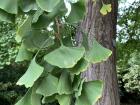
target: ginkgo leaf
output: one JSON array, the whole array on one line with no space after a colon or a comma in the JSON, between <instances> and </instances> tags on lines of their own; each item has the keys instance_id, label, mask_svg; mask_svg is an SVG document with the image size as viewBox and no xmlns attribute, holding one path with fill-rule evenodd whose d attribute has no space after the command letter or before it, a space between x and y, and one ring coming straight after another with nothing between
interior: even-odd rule
<instances>
[{"instance_id":1,"label":"ginkgo leaf","mask_svg":"<svg viewBox=\"0 0 140 105\"><path fill-rule=\"evenodd\" d=\"M43 10L40 8L39 7L33 16L33 18L32 23L36 23L41 15L43 14L44 10Z\"/></svg>"},{"instance_id":2,"label":"ginkgo leaf","mask_svg":"<svg viewBox=\"0 0 140 105\"><path fill-rule=\"evenodd\" d=\"M40 8L48 12L52 12L53 10L57 5L60 1L61 0L36 0L36 2Z\"/></svg>"},{"instance_id":3,"label":"ginkgo leaf","mask_svg":"<svg viewBox=\"0 0 140 105\"><path fill-rule=\"evenodd\" d=\"M29 89L28 91L22 99L18 101L15 105L31 105L31 99L32 89Z\"/></svg>"},{"instance_id":4,"label":"ginkgo leaf","mask_svg":"<svg viewBox=\"0 0 140 105\"><path fill-rule=\"evenodd\" d=\"M16 40L17 42L21 42L22 38L27 35L31 33L31 27L32 17L31 16L27 16L27 17L20 25L17 30L16 35Z\"/></svg>"},{"instance_id":5,"label":"ginkgo leaf","mask_svg":"<svg viewBox=\"0 0 140 105\"><path fill-rule=\"evenodd\" d=\"M33 86L32 88L31 99L31 105L41 105L40 99L41 100L42 99L42 95L36 93L36 91L38 87L40 84L40 80L37 80Z\"/></svg>"},{"instance_id":6,"label":"ginkgo leaf","mask_svg":"<svg viewBox=\"0 0 140 105\"><path fill-rule=\"evenodd\" d=\"M25 85L26 88L31 87L32 87L35 81L39 78L42 73L44 68L37 64L35 60L35 57L34 57L29 66L29 67L23 76L18 80L17 85Z\"/></svg>"},{"instance_id":7,"label":"ginkgo leaf","mask_svg":"<svg viewBox=\"0 0 140 105\"><path fill-rule=\"evenodd\" d=\"M15 62L18 62L26 60L31 60L33 56L33 53L29 52L23 44L22 44L20 48L17 56Z\"/></svg>"},{"instance_id":8,"label":"ginkgo leaf","mask_svg":"<svg viewBox=\"0 0 140 105\"><path fill-rule=\"evenodd\" d=\"M85 81L85 79L82 79L80 82L78 89L79 90L75 92L75 97L77 98L82 95L81 94L83 88L83 84Z\"/></svg>"},{"instance_id":9,"label":"ginkgo leaf","mask_svg":"<svg viewBox=\"0 0 140 105\"><path fill-rule=\"evenodd\" d=\"M55 50L48 54L44 57L44 60L51 64L55 66L57 66L61 68L72 68L83 56L85 52L85 51L84 47L79 47L81 48L75 47L67 47L62 45L61 47Z\"/></svg>"},{"instance_id":10,"label":"ginkgo leaf","mask_svg":"<svg viewBox=\"0 0 140 105\"><path fill-rule=\"evenodd\" d=\"M24 94L23 98L20 99L15 105L41 105L41 102L40 101L42 97L41 95L37 94L36 93L37 86L38 86L39 84L38 80L33 87L29 89L25 95Z\"/></svg>"},{"instance_id":11,"label":"ginkgo leaf","mask_svg":"<svg viewBox=\"0 0 140 105\"><path fill-rule=\"evenodd\" d=\"M35 1L36 0L20 0L19 5L22 10L22 11L27 12L29 12L31 10L36 10L37 9L37 5Z\"/></svg>"},{"instance_id":12,"label":"ginkgo leaf","mask_svg":"<svg viewBox=\"0 0 140 105\"><path fill-rule=\"evenodd\" d=\"M13 14L17 14L18 10L18 2L17 4L18 0L0 0L0 8L9 13Z\"/></svg>"},{"instance_id":13,"label":"ginkgo leaf","mask_svg":"<svg viewBox=\"0 0 140 105\"><path fill-rule=\"evenodd\" d=\"M71 94L72 92L72 86L70 78L70 75L66 72L62 72L61 76L60 77L58 85L58 90L57 88L59 95L66 94Z\"/></svg>"},{"instance_id":14,"label":"ginkgo leaf","mask_svg":"<svg viewBox=\"0 0 140 105\"><path fill-rule=\"evenodd\" d=\"M67 22L72 23L76 23L80 21L84 18L86 9L85 4L85 0L79 0L78 2L71 4L72 8L71 6L72 9L69 15L66 19Z\"/></svg>"},{"instance_id":15,"label":"ginkgo leaf","mask_svg":"<svg viewBox=\"0 0 140 105\"><path fill-rule=\"evenodd\" d=\"M58 101L60 105L71 105L71 98L72 100L71 95L57 95L56 98Z\"/></svg>"},{"instance_id":16,"label":"ginkgo leaf","mask_svg":"<svg viewBox=\"0 0 140 105\"><path fill-rule=\"evenodd\" d=\"M103 88L103 83L100 81L92 81L88 82L85 82L83 85L82 93L81 94L76 100L76 101L75 105L94 105L99 98L101 97Z\"/></svg>"},{"instance_id":17,"label":"ginkgo leaf","mask_svg":"<svg viewBox=\"0 0 140 105\"><path fill-rule=\"evenodd\" d=\"M66 14L67 10L64 4L64 2L65 1L61 0L60 1L57 5L53 10L53 11L48 13L44 12L43 13L43 14L39 16L38 21L35 23L33 25L34 28L41 28L48 27L50 23L54 21L56 17L62 18L60 17L62 17Z\"/></svg>"},{"instance_id":18,"label":"ginkgo leaf","mask_svg":"<svg viewBox=\"0 0 140 105\"><path fill-rule=\"evenodd\" d=\"M82 59L79 61L78 62L74 67L69 69L70 73L78 75L82 72L86 71L89 66L89 63L84 59Z\"/></svg>"},{"instance_id":19,"label":"ginkgo leaf","mask_svg":"<svg viewBox=\"0 0 140 105\"><path fill-rule=\"evenodd\" d=\"M73 84L72 82L73 91L76 91L74 92L78 91L79 85L80 87L81 80L80 75L74 75Z\"/></svg>"},{"instance_id":20,"label":"ginkgo leaf","mask_svg":"<svg viewBox=\"0 0 140 105\"><path fill-rule=\"evenodd\" d=\"M107 60L108 57L112 54L111 50L110 50L106 48L105 48L101 45L94 39L92 47L89 51L88 50L85 56L85 59L89 62L93 63L93 64L101 62Z\"/></svg>"},{"instance_id":21,"label":"ginkgo leaf","mask_svg":"<svg viewBox=\"0 0 140 105\"><path fill-rule=\"evenodd\" d=\"M49 38L49 34L48 36L46 32L42 32L39 30L33 30L29 32L31 33L23 38L23 42L27 49L31 51L38 50L42 48L45 48L50 46L54 44L54 39L50 37Z\"/></svg>"},{"instance_id":22,"label":"ginkgo leaf","mask_svg":"<svg viewBox=\"0 0 140 105\"><path fill-rule=\"evenodd\" d=\"M14 15L8 13L1 9L0 10L0 21L5 21L9 23L15 22L14 21L14 17L15 19Z\"/></svg>"},{"instance_id":23,"label":"ginkgo leaf","mask_svg":"<svg viewBox=\"0 0 140 105\"><path fill-rule=\"evenodd\" d=\"M44 97L53 95L53 94L57 93L58 82L58 78L50 74L46 77L44 77L40 84L40 85L36 91L36 93L43 95Z\"/></svg>"},{"instance_id":24,"label":"ginkgo leaf","mask_svg":"<svg viewBox=\"0 0 140 105\"><path fill-rule=\"evenodd\" d=\"M111 4L107 4L106 6L106 10L109 12L111 12L112 9Z\"/></svg>"},{"instance_id":25,"label":"ginkgo leaf","mask_svg":"<svg viewBox=\"0 0 140 105\"><path fill-rule=\"evenodd\" d=\"M43 97L42 102L43 104L47 103L51 103L55 101L56 100L55 96L56 98L56 94L53 95L45 97Z\"/></svg>"},{"instance_id":26,"label":"ginkgo leaf","mask_svg":"<svg viewBox=\"0 0 140 105\"><path fill-rule=\"evenodd\" d=\"M103 5L100 11L101 14L105 15L109 12L111 12L112 8L111 9L111 4L103 4Z\"/></svg>"}]
</instances>

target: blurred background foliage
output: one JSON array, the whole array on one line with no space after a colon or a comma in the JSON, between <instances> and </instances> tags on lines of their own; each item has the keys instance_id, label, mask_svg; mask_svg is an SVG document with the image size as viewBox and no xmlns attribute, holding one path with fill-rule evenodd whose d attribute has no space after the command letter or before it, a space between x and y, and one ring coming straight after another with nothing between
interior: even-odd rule
<instances>
[{"instance_id":1,"label":"blurred background foliage","mask_svg":"<svg viewBox=\"0 0 140 105\"><path fill-rule=\"evenodd\" d=\"M117 38L117 69L119 81L120 90L121 102L124 103L136 103L140 104L140 1L135 1L127 7L123 8L119 7L118 26L117 24L118 29ZM18 51L18 43L16 43L15 38L15 28L16 28L14 24L4 23L6 22L0 22L0 105L9 105L13 105L17 99L21 97L25 92L27 90L23 87L20 87L15 85L17 81L25 71L26 69L27 62L18 63L18 64L14 62L16 55ZM73 34L75 33L73 27L67 27L69 31L66 32ZM124 1L119 3L123 3L122 4L126 2L126 0ZM17 21L21 20L19 17Z\"/></svg>"},{"instance_id":2,"label":"blurred background foliage","mask_svg":"<svg viewBox=\"0 0 140 105\"><path fill-rule=\"evenodd\" d=\"M140 1L136 0L131 4L128 5L130 6L125 7L125 4L127 2L123 2L122 4L124 7L120 7L119 10L118 23L117 28L118 26L117 41L117 69L119 81L120 90L121 100L123 102L129 103L133 103L135 102L139 104L140 104Z\"/></svg>"},{"instance_id":3,"label":"blurred background foliage","mask_svg":"<svg viewBox=\"0 0 140 105\"><path fill-rule=\"evenodd\" d=\"M14 60L18 50L17 47L18 47L16 42L14 38L15 33L15 29L13 24L11 24L4 22L0 22L0 69L1 69L6 65L10 65Z\"/></svg>"},{"instance_id":4,"label":"blurred background foliage","mask_svg":"<svg viewBox=\"0 0 140 105\"><path fill-rule=\"evenodd\" d=\"M12 24L4 22L0 22L0 105L13 105L18 98L19 98L25 93L26 89L24 87L20 87L15 85L17 81L25 71L26 65L26 63L17 64L14 62L16 55L18 51L18 47L19 47L18 43L16 43L15 38L15 28L14 24Z\"/></svg>"}]
</instances>

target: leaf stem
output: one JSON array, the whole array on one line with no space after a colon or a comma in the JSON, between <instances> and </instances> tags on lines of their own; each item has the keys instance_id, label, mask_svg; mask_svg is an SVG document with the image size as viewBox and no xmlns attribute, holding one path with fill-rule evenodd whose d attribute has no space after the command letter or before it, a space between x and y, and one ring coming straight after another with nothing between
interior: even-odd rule
<instances>
[{"instance_id":1,"label":"leaf stem","mask_svg":"<svg viewBox=\"0 0 140 105\"><path fill-rule=\"evenodd\" d=\"M61 39L60 30L60 23L58 19L56 17L55 19L57 28L57 32L55 34L57 39L60 41L61 45L63 45L63 43Z\"/></svg>"}]
</instances>

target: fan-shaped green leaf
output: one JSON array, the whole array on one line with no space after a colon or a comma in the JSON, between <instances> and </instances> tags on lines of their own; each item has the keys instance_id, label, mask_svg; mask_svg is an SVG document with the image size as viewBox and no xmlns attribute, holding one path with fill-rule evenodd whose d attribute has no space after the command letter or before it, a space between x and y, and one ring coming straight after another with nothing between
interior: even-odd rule
<instances>
[{"instance_id":1,"label":"fan-shaped green leaf","mask_svg":"<svg viewBox=\"0 0 140 105\"><path fill-rule=\"evenodd\" d=\"M39 7L33 16L33 18L32 23L36 23L41 15L42 15L44 11L40 8Z\"/></svg>"},{"instance_id":2,"label":"fan-shaped green leaf","mask_svg":"<svg viewBox=\"0 0 140 105\"><path fill-rule=\"evenodd\" d=\"M77 98L82 95L81 94L83 88L83 84L85 80L86 79L82 79L78 87L78 91L75 92L75 97Z\"/></svg>"},{"instance_id":3,"label":"fan-shaped green leaf","mask_svg":"<svg viewBox=\"0 0 140 105\"><path fill-rule=\"evenodd\" d=\"M46 96L50 96L56 93L57 93L58 82L58 78L50 74L46 77L44 77L40 84L40 85L36 91L36 93L40 94L46 97Z\"/></svg>"},{"instance_id":4,"label":"fan-shaped green leaf","mask_svg":"<svg viewBox=\"0 0 140 105\"><path fill-rule=\"evenodd\" d=\"M41 105L40 101L42 97L41 95L35 93L36 91L36 89L39 84L38 80L33 87L28 90L28 91L21 100L20 100L14 105Z\"/></svg>"},{"instance_id":5,"label":"fan-shaped green leaf","mask_svg":"<svg viewBox=\"0 0 140 105\"><path fill-rule=\"evenodd\" d=\"M59 80L58 87L58 92L60 95L65 94L71 94L72 92L72 86L70 78L70 75L66 72L62 72L62 73Z\"/></svg>"},{"instance_id":6,"label":"fan-shaped green leaf","mask_svg":"<svg viewBox=\"0 0 140 105\"><path fill-rule=\"evenodd\" d=\"M71 95L57 95L56 98L58 101L60 105L71 105Z\"/></svg>"},{"instance_id":7,"label":"fan-shaped green leaf","mask_svg":"<svg viewBox=\"0 0 140 105\"><path fill-rule=\"evenodd\" d=\"M37 3L40 8L48 12L52 12L53 10L57 5L60 1L61 0L36 0Z\"/></svg>"},{"instance_id":8,"label":"fan-shaped green leaf","mask_svg":"<svg viewBox=\"0 0 140 105\"><path fill-rule=\"evenodd\" d=\"M16 40L17 42L21 42L22 38L27 35L31 33L32 29L31 31L31 27L32 17L30 16L28 16L21 24L18 28L17 33L16 31L17 36L16 34Z\"/></svg>"},{"instance_id":9,"label":"fan-shaped green leaf","mask_svg":"<svg viewBox=\"0 0 140 105\"><path fill-rule=\"evenodd\" d=\"M79 61L78 62L74 67L69 69L70 73L78 75L82 72L86 71L89 66L89 63L84 59L82 59Z\"/></svg>"},{"instance_id":10,"label":"fan-shaped green leaf","mask_svg":"<svg viewBox=\"0 0 140 105\"><path fill-rule=\"evenodd\" d=\"M53 94L55 95L44 97L43 96L42 102L43 104L47 103L51 103L55 101L56 99L55 100L56 94Z\"/></svg>"},{"instance_id":11,"label":"fan-shaped green leaf","mask_svg":"<svg viewBox=\"0 0 140 105\"><path fill-rule=\"evenodd\" d=\"M75 47L66 47L62 45L61 47L55 50L48 54L44 57L44 60L53 65L57 66L61 68L71 68L83 57L85 50L83 47L79 48Z\"/></svg>"},{"instance_id":12,"label":"fan-shaped green leaf","mask_svg":"<svg viewBox=\"0 0 140 105\"><path fill-rule=\"evenodd\" d=\"M33 28L38 29L46 27L50 26L49 25L53 20L49 18L48 18L47 14L48 15L47 13L43 13L43 14L39 16L37 22L36 22L33 24L32 25Z\"/></svg>"},{"instance_id":13,"label":"fan-shaped green leaf","mask_svg":"<svg viewBox=\"0 0 140 105\"><path fill-rule=\"evenodd\" d=\"M32 88L31 101L31 105L41 105L40 99L41 100L42 99L42 95L36 93L37 88L40 84L40 80L37 80L33 86Z\"/></svg>"},{"instance_id":14,"label":"fan-shaped green leaf","mask_svg":"<svg viewBox=\"0 0 140 105\"><path fill-rule=\"evenodd\" d=\"M25 12L29 12L31 10L36 10L37 9L37 5L35 1L36 0L20 0L19 5L21 9Z\"/></svg>"},{"instance_id":15,"label":"fan-shaped green leaf","mask_svg":"<svg viewBox=\"0 0 140 105\"><path fill-rule=\"evenodd\" d=\"M77 92L75 91L78 91L79 85L80 87L81 79L80 75L74 75L74 79L72 84L73 90L73 91Z\"/></svg>"},{"instance_id":16,"label":"fan-shaped green leaf","mask_svg":"<svg viewBox=\"0 0 140 105\"><path fill-rule=\"evenodd\" d=\"M0 21L5 21L9 23L12 23L14 20L14 15L12 15L8 13L1 9L0 10Z\"/></svg>"},{"instance_id":17,"label":"fan-shaped green leaf","mask_svg":"<svg viewBox=\"0 0 140 105\"><path fill-rule=\"evenodd\" d=\"M53 38L49 37L49 34L48 36L46 32L42 32L38 30L34 30L32 31L31 31L29 35L28 35L23 38L23 42L27 49L32 51L37 50L41 48L45 48L50 46L54 44L54 42Z\"/></svg>"},{"instance_id":18,"label":"fan-shaped green leaf","mask_svg":"<svg viewBox=\"0 0 140 105\"><path fill-rule=\"evenodd\" d=\"M79 0L78 2L71 4L72 8L72 9L68 17L66 18L67 22L72 23L76 23L80 21L84 18L86 10L85 4L85 0Z\"/></svg>"},{"instance_id":19,"label":"fan-shaped green leaf","mask_svg":"<svg viewBox=\"0 0 140 105\"><path fill-rule=\"evenodd\" d=\"M31 105L31 99L32 89L29 89L28 91L22 99L18 101L15 105Z\"/></svg>"},{"instance_id":20,"label":"fan-shaped green leaf","mask_svg":"<svg viewBox=\"0 0 140 105\"><path fill-rule=\"evenodd\" d=\"M18 8L18 3L17 5L18 0L0 0L0 8L4 10L9 13L13 14L17 14Z\"/></svg>"},{"instance_id":21,"label":"fan-shaped green leaf","mask_svg":"<svg viewBox=\"0 0 140 105\"><path fill-rule=\"evenodd\" d=\"M17 84L20 85L25 85L28 89L28 87L32 87L35 81L39 78L43 71L43 67L42 67L36 63L35 58L32 59L34 60L32 60L28 69L22 77L18 80Z\"/></svg>"},{"instance_id":22,"label":"fan-shaped green leaf","mask_svg":"<svg viewBox=\"0 0 140 105\"><path fill-rule=\"evenodd\" d=\"M89 81L91 82L86 82L83 84L83 88L82 91L81 96L78 97L76 101L76 104L74 105L94 105L99 98L101 97L103 88L103 83L100 81Z\"/></svg>"},{"instance_id":23,"label":"fan-shaped green leaf","mask_svg":"<svg viewBox=\"0 0 140 105\"><path fill-rule=\"evenodd\" d=\"M36 28L41 28L48 27L49 24L54 21L57 16L59 18L64 17L65 13L66 15L67 10L64 4L64 2L65 1L61 0L58 4L53 10L52 12L47 13L45 12L41 15L39 17L37 22L33 24L33 27Z\"/></svg>"},{"instance_id":24,"label":"fan-shaped green leaf","mask_svg":"<svg viewBox=\"0 0 140 105\"><path fill-rule=\"evenodd\" d=\"M15 62L18 62L26 60L31 60L33 56L33 54L27 50L23 44L22 44L20 48L17 56Z\"/></svg>"},{"instance_id":25,"label":"fan-shaped green leaf","mask_svg":"<svg viewBox=\"0 0 140 105\"><path fill-rule=\"evenodd\" d=\"M101 45L94 39L92 48L88 51L87 52L85 56L85 59L89 62L93 63L93 64L101 62L107 60L107 59L112 53L110 50L105 48Z\"/></svg>"}]
</instances>

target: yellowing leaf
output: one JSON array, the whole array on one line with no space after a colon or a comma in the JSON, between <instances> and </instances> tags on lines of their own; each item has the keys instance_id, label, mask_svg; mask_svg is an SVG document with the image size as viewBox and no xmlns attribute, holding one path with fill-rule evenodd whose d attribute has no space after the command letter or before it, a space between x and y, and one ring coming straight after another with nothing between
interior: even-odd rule
<instances>
[{"instance_id":1,"label":"yellowing leaf","mask_svg":"<svg viewBox=\"0 0 140 105\"><path fill-rule=\"evenodd\" d=\"M25 88L32 87L35 81L39 78L43 71L43 67L42 67L36 63L35 58L33 58L33 60L31 62L29 67L23 76L18 80L17 84L20 85L24 85L27 87Z\"/></svg>"},{"instance_id":2,"label":"yellowing leaf","mask_svg":"<svg viewBox=\"0 0 140 105\"><path fill-rule=\"evenodd\" d=\"M112 9L111 4L107 4L109 5L106 5L106 8L108 12L111 12Z\"/></svg>"},{"instance_id":3,"label":"yellowing leaf","mask_svg":"<svg viewBox=\"0 0 140 105\"><path fill-rule=\"evenodd\" d=\"M61 47L53 51L45 56L44 59L46 61L52 65L57 66L61 68L72 68L83 56L85 52L85 51L84 47L76 48L78 47L71 47L61 46Z\"/></svg>"},{"instance_id":4,"label":"yellowing leaf","mask_svg":"<svg viewBox=\"0 0 140 105\"><path fill-rule=\"evenodd\" d=\"M109 12L111 12L112 8L111 9L111 4L103 4L103 5L100 11L101 14L105 15Z\"/></svg>"}]
</instances>

